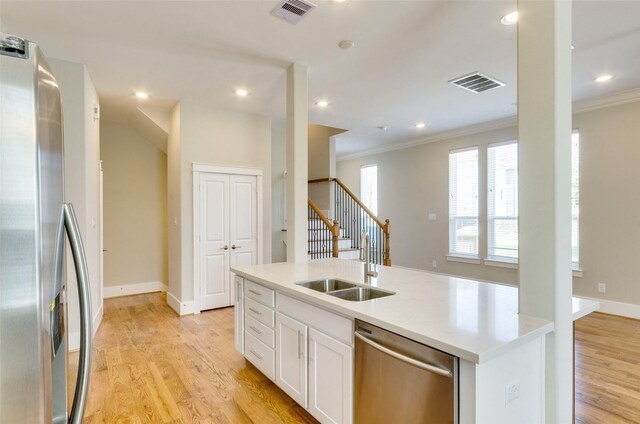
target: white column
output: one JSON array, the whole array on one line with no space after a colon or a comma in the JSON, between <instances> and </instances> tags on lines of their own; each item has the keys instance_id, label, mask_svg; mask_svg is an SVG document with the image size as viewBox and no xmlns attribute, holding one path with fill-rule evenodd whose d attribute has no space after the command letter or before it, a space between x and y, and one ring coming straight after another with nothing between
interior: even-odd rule
<instances>
[{"instance_id":1,"label":"white column","mask_svg":"<svg viewBox=\"0 0 640 424\"><path fill-rule=\"evenodd\" d=\"M292 64L287 70L287 108L286 158L287 180L287 262L306 262L308 258L308 224L307 220L308 176L308 87L307 67L297 64Z\"/></svg>"},{"instance_id":2,"label":"white column","mask_svg":"<svg viewBox=\"0 0 640 424\"><path fill-rule=\"evenodd\" d=\"M571 95L571 0L518 0L518 130L519 152L519 247L520 313L541 317L555 322L555 331L546 336L546 399L546 423L573 423L573 368L571 242L570 181Z\"/></svg>"}]
</instances>

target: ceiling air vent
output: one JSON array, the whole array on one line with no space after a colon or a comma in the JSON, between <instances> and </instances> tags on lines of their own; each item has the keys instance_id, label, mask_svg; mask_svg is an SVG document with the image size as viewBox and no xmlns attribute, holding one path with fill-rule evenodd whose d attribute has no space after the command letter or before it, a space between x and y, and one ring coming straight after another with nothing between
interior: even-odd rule
<instances>
[{"instance_id":1,"label":"ceiling air vent","mask_svg":"<svg viewBox=\"0 0 640 424\"><path fill-rule=\"evenodd\" d=\"M314 9L316 5L307 1L299 0L287 0L281 3L270 13L273 15L284 19L291 23L296 24L305 16Z\"/></svg>"},{"instance_id":2,"label":"ceiling air vent","mask_svg":"<svg viewBox=\"0 0 640 424\"><path fill-rule=\"evenodd\" d=\"M463 76L450 81L451 84L472 92L478 93L505 86L505 84L499 81L477 72L474 73Z\"/></svg>"}]
</instances>

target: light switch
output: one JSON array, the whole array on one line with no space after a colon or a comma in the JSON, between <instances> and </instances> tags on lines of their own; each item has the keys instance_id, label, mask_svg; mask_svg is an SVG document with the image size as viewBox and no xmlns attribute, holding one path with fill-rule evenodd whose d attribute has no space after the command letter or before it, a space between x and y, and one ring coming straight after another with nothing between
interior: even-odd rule
<instances>
[{"instance_id":1,"label":"light switch","mask_svg":"<svg viewBox=\"0 0 640 424\"><path fill-rule=\"evenodd\" d=\"M436 220L437 216L436 217L436 213L429 213L428 215L428 219L431 220Z\"/></svg>"}]
</instances>

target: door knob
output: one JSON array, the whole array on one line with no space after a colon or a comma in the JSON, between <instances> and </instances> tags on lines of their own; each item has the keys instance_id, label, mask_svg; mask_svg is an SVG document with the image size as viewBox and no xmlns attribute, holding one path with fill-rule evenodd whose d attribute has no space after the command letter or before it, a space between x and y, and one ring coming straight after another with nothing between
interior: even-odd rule
<instances>
[{"instance_id":1,"label":"door knob","mask_svg":"<svg viewBox=\"0 0 640 424\"><path fill-rule=\"evenodd\" d=\"M236 246L234 243L231 248L235 250L236 249L238 249L242 247L240 246Z\"/></svg>"},{"instance_id":2,"label":"door knob","mask_svg":"<svg viewBox=\"0 0 640 424\"><path fill-rule=\"evenodd\" d=\"M228 245L226 245L220 249L224 250L228 250L229 249Z\"/></svg>"}]
</instances>

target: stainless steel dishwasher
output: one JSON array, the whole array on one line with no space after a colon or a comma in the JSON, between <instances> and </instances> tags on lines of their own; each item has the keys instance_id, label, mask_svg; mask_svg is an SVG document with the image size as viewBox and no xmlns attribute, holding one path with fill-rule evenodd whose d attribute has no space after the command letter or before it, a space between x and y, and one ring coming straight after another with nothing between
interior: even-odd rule
<instances>
[{"instance_id":1,"label":"stainless steel dishwasher","mask_svg":"<svg viewBox=\"0 0 640 424\"><path fill-rule=\"evenodd\" d=\"M441 424L458 423L458 361L455 357L367 323L356 320L355 343L355 387L354 412L355 424L385 424L392 423L415 424Z\"/></svg>"}]
</instances>

